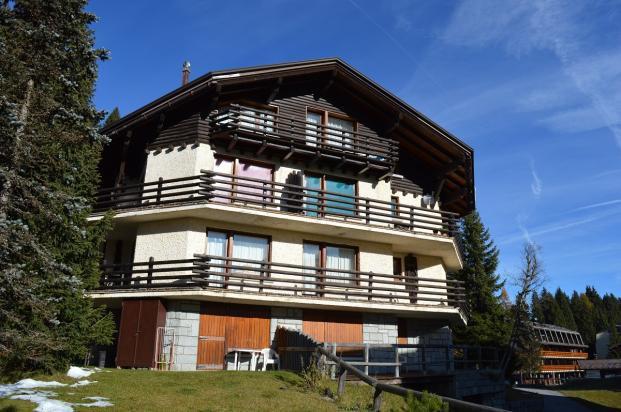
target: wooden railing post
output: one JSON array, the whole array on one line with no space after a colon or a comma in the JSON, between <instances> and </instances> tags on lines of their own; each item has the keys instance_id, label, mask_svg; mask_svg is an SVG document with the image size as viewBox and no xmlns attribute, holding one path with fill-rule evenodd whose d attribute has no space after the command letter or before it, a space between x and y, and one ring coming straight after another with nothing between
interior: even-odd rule
<instances>
[{"instance_id":1,"label":"wooden railing post","mask_svg":"<svg viewBox=\"0 0 621 412\"><path fill-rule=\"evenodd\" d=\"M382 390L376 387L375 388L373 402L373 412L378 412L381 410L382 398Z\"/></svg>"},{"instance_id":2,"label":"wooden railing post","mask_svg":"<svg viewBox=\"0 0 621 412\"><path fill-rule=\"evenodd\" d=\"M147 284L150 285L152 284L153 273L154 263L154 259L155 258L151 257L149 259L147 277Z\"/></svg>"},{"instance_id":3,"label":"wooden railing post","mask_svg":"<svg viewBox=\"0 0 621 412\"><path fill-rule=\"evenodd\" d=\"M410 220L410 230L414 230L414 223L415 225L414 216L415 216L414 207L412 206L410 206L410 212L409 210Z\"/></svg>"},{"instance_id":4,"label":"wooden railing post","mask_svg":"<svg viewBox=\"0 0 621 412\"><path fill-rule=\"evenodd\" d=\"M161 200L162 189L163 185L163 178L161 177L159 177L158 182L156 196L156 204L159 204Z\"/></svg>"},{"instance_id":5,"label":"wooden railing post","mask_svg":"<svg viewBox=\"0 0 621 412\"><path fill-rule=\"evenodd\" d=\"M337 394L338 396L342 396L344 394L346 381L347 374L347 370L345 368L341 367L339 373L338 381Z\"/></svg>"},{"instance_id":6,"label":"wooden railing post","mask_svg":"<svg viewBox=\"0 0 621 412\"><path fill-rule=\"evenodd\" d=\"M337 365L336 364L332 366L331 371L331 379L333 379L335 378L336 370ZM333 343L332 349L332 353L335 358L337 355L337 347L336 343Z\"/></svg>"},{"instance_id":7,"label":"wooden railing post","mask_svg":"<svg viewBox=\"0 0 621 412\"><path fill-rule=\"evenodd\" d=\"M399 349L398 345L395 345L395 364L396 362L395 369L395 378L399 378L400 376L400 366Z\"/></svg>"},{"instance_id":8,"label":"wooden railing post","mask_svg":"<svg viewBox=\"0 0 621 412\"><path fill-rule=\"evenodd\" d=\"M370 216L370 200L368 199L365 200L366 214L366 224L370 224L371 221Z\"/></svg>"},{"instance_id":9,"label":"wooden railing post","mask_svg":"<svg viewBox=\"0 0 621 412\"><path fill-rule=\"evenodd\" d=\"M371 301L372 299L373 281L373 272L370 272L369 276L367 277L369 278L368 285L368 295L369 293L368 300Z\"/></svg>"},{"instance_id":10,"label":"wooden railing post","mask_svg":"<svg viewBox=\"0 0 621 412\"><path fill-rule=\"evenodd\" d=\"M364 360L365 364L364 369L365 372L364 373L368 375L369 373L369 368L368 364L369 360L369 354L370 350L369 343L365 343L364 348Z\"/></svg>"}]
</instances>

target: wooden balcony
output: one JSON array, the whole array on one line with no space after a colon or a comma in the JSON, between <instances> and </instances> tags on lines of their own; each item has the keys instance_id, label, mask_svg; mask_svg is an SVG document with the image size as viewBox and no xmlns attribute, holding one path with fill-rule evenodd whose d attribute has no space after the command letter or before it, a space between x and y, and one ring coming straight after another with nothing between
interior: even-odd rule
<instances>
[{"instance_id":1,"label":"wooden balcony","mask_svg":"<svg viewBox=\"0 0 621 412\"><path fill-rule=\"evenodd\" d=\"M558 351L541 350L541 358L553 358L574 359L588 359L588 353L584 352L559 351Z\"/></svg>"},{"instance_id":2,"label":"wooden balcony","mask_svg":"<svg viewBox=\"0 0 621 412\"><path fill-rule=\"evenodd\" d=\"M425 306L441 308L457 308L465 314L465 292L462 282L451 279L438 279L325 268L197 254L194 259L156 261L152 258L147 262L136 262L132 264L103 265L99 290L176 289L187 289L206 290L217 293L234 292L243 294L268 295L277 300L278 297L314 300L329 300L362 304L379 303L391 305Z\"/></svg>"},{"instance_id":3,"label":"wooden balcony","mask_svg":"<svg viewBox=\"0 0 621 412\"><path fill-rule=\"evenodd\" d=\"M286 183L282 183L203 170L201 175L124 186L99 190L96 196L93 211L99 213L109 210L148 209L174 205L205 203L221 206L231 206L256 209L278 216L292 215L308 218L310 222L318 220L326 220L385 228L397 231L404 231L452 238L457 227L457 215L449 212L401 204L357 196L353 196Z\"/></svg>"},{"instance_id":4,"label":"wooden balcony","mask_svg":"<svg viewBox=\"0 0 621 412\"><path fill-rule=\"evenodd\" d=\"M565 364L566 365L541 365L541 367L540 371L543 372L565 372L578 371L580 370L577 364L573 364L569 365Z\"/></svg>"},{"instance_id":5,"label":"wooden balcony","mask_svg":"<svg viewBox=\"0 0 621 412\"><path fill-rule=\"evenodd\" d=\"M251 149L259 157L263 152L277 155L283 160L294 159L310 162L328 162L338 167L351 167L359 174L374 173L384 176L389 175L395 168L398 158L398 141L356 131L349 131L314 123L310 123L303 119L279 114L275 112L237 105L231 105L219 109L210 116L211 141L226 144L227 151L239 146Z\"/></svg>"}]
</instances>

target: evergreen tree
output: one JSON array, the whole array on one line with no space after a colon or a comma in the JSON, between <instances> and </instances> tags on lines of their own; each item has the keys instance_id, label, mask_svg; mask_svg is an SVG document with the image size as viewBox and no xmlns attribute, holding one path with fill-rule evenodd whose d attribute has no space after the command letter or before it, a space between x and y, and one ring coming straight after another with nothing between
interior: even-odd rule
<instances>
[{"instance_id":1,"label":"evergreen tree","mask_svg":"<svg viewBox=\"0 0 621 412\"><path fill-rule=\"evenodd\" d=\"M115 122L119 120L121 117L118 107L115 107L108 115L103 123L103 127L106 127Z\"/></svg>"},{"instance_id":2,"label":"evergreen tree","mask_svg":"<svg viewBox=\"0 0 621 412\"><path fill-rule=\"evenodd\" d=\"M573 330L577 330L576 324L571 307L569 297L558 287L555 293L555 299L563 317L563 321L558 325L568 329Z\"/></svg>"},{"instance_id":3,"label":"evergreen tree","mask_svg":"<svg viewBox=\"0 0 621 412\"><path fill-rule=\"evenodd\" d=\"M86 0L16 0L0 2L0 181L0 375L6 376L15 372L64 370L71 361L82 358L92 343L110 343L113 326L112 319L85 297L84 291L96 285L99 277L100 249L108 224L106 219L100 224L87 224L91 200L98 183L97 166L104 138L96 130L101 117L91 102L97 70L97 60L105 56L105 52L93 48L93 34L89 26L96 18L85 11Z\"/></svg>"},{"instance_id":4,"label":"evergreen tree","mask_svg":"<svg viewBox=\"0 0 621 412\"><path fill-rule=\"evenodd\" d=\"M535 290L532 294L531 299L530 315L532 321L541 323L545 323L545 318L542 307L541 303L541 299L540 299L538 294Z\"/></svg>"},{"instance_id":5,"label":"evergreen tree","mask_svg":"<svg viewBox=\"0 0 621 412\"><path fill-rule=\"evenodd\" d=\"M570 303L577 328L581 335L585 343L589 345L593 348L596 333L595 326L595 319L593 311L593 306L586 294L579 294L574 290Z\"/></svg>"},{"instance_id":6,"label":"evergreen tree","mask_svg":"<svg viewBox=\"0 0 621 412\"><path fill-rule=\"evenodd\" d=\"M555 325L561 325L561 323L564 323L564 318L558 305L553 295L548 291L544 288L542 292L541 301L541 308L543 315L544 323Z\"/></svg>"},{"instance_id":7,"label":"evergreen tree","mask_svg":"<svg viewBox=\"0 0 621 412\"><path fill-rule=\"evenodd\" d=\"M502 304L499 293L504 284L497 272L499 252L491 239L489 231L483 224L478 213L476 211L463 219L458 235L458 241L461 247L464 265L463 269L458 272L457 278L465 282L466 291L470 314L467 327L456 327L454 335L456 342L472 344L489 345L503 345L507 343L509 336L509 329L507 319L507 312Z\"/></svg>"}]
</instances>

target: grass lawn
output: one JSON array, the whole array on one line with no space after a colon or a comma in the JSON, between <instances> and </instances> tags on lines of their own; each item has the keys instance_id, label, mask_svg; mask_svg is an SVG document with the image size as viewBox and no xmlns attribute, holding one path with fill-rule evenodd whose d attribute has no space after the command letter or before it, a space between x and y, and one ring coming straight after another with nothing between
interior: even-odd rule
<instances>
[{"instance_id":1,"label":"grass lawn","mask_svg":"<svg viewBox=\"0 0 621 412\"><path fill-rule=\"evenodd\" d=\"M99 396L107 398L115 406L108 408L90 408L76 407L75 410L94 412L110 410L166 411L170 410L189 411L307 411L368 410L372 403L372 389L366 385L349 384L342 399L334 401L324 395L326 389L335 393L336 387L335 382L325 382L320 390L311 391L305 388L302 380L297 374L283 371L273 371L260 373L225 371L203 372L161 372L141 370L127 370L107 369L91 375L88 379L97 383L75 388L65 387L42 389L53 391L59 395L54 399L77 403L84 402L83 398L91 396ZM32 411L36 405L26 401L0 399L0 412ZM406 411L406 402L400 397L384 393L383 411ZM76 381L63 375L37 377L41 380L54 380L65 383L72 383Z\"/></svg>"},{"instance_id":2,"label":"grass lawn","mask_svg":"<svg viewBox=\"0 0 621 412\"><path fill-rule=\"evenodd\" d=\"M569 397L576 398L590 403L609 408L621 410L621 378L610 378L602 380L596 379L580 380L569 382L562 386L558 390Z\"/></svg>"}]
</instances>

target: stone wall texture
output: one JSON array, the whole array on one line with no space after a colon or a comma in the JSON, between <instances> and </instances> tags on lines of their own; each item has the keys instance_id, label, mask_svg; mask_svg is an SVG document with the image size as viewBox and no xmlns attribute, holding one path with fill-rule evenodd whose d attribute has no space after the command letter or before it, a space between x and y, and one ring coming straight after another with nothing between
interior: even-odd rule
<instances>
[{"instance_id":1,"label":"stone wall texture","mask_svg":"<svg viewBox=\"0 0 621 412\"><path fill-rule=\"evenodd\" d=\"M181 371L196 370L199 328L200 306L200 302L184 301L172 301L167 304L166 328L175 328L175 356L173 370Z\"/></svg>"}]
</instances>

